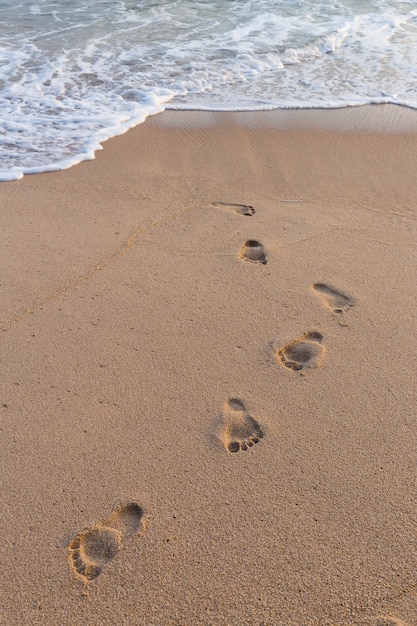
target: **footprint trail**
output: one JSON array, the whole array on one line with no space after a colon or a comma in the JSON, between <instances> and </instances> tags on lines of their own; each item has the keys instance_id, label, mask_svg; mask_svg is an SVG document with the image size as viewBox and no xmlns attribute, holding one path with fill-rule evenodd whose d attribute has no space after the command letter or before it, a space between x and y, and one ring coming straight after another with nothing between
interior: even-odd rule
<instances>
[{"instance_id":1,"label":"footprint trail","mask_svg":"<svg viewBox=\"0 0 417 626\"><path fill-rule=\"evenodd\" d=\"M323 336L318 332L308 332L299 338L291 342L277 351L277 356L282 365L295 371L300 371L309 368L316 368L320 366L324 355L325 349L322 344Z\"/></svg>"},{"instance_id":2,"label":"footprint trail","mask_svg":"<svg viewBox=\"0 0 417 626\"><path fill-rule=\"evenodd\" d=\"M105 567L134 535L142 528L143 509L137 503L133 502L117 510L105 521L87 529L79 533L69 544L69 554L70 564L75 574L81 577L87 582L97 578Z\"/></svg>"},{"instance_id":3,"label":"footprint trail","mask_svg":"<svg viewBox=\"0 0 417 626\"><path fill-rule=\"evenodd\" d=\"M264 435L259 423L248 412L243 402L235 397L225 402L223 413L221 419L221 430L219 436L226 450L231 453L235 453L241 450L244 451L256 444L262 439Z\"/></svg>"},{"instance_id":4,"label":"footprint trail","mask_svg":"<svg viewBox=\"0 0 417 626\"><path fill-rule=\"evenodd\" d=\"M252 216L255 214L255 210L253 206L249 205L237 204L232 203L214 202L213 205L215 207L221 208L233 211L241 215L246 216Z\"/></svg>"},{"instance_id":5,"label":"footprint trail","mask_svg":"<svg viewBox=\"0 0 417 626\"><path fill-rule=\"evenodd\" d=\"M240 251L239 256L243 260L256 263L260 263L264 265L268 262L267 261L263 245L259 241L253 240L247 240L243 245Z\"/></svg>"},{"instance_id":6,"label":"footprint trail","mask_svg":"<svg viewBox=\"0 0 417 626\"><path fill-rule=\"evenodd\" d=\"M312 285L313 292L318 296L325 306L331 310L335 314L340 315L353 306L353 301L347 296L341 292L323 283L317 283Z\"/></svg>"}]
</instances>

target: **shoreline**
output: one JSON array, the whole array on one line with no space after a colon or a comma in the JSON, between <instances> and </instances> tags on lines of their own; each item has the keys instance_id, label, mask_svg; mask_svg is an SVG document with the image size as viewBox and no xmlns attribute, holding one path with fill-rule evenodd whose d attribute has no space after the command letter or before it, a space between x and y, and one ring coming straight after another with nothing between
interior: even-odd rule
<instances>
[{"instance_id":1,"label":"shoreline","mask_svg":"<svg viewBox=\"0 0 417 626\"><path fill-rule=\"evenodd\" d=\"M415 181L417 116L386 104L360 110L217 113L167 111L106 142L96 158L63 171L31 175L2 185L0 221L4 235L1 258L3 380L2 419L3 515L6 532L1 554L13 571L3 571L1 599L4 623L112 625L412 626L415 615L415 452L417 440L413 370L416 323L411 294L415 293L416 231Z\"/></svg>"},{"instance_id":2,"label":"shoreline","mask_svg":"<svg viewBox=\"0 0 417 626\"><path fill-rule=\"evenodd\" d=\"M217 125L222 118L237 116L241 125L255 128L270 127L282 130L319 130L353 132L388 133L392 134L415 133L417 126L417 110L404 105L388 104L368 104L363 105L328 108L308 108L222 111L216 110L166 108L162 112L151 114L142 121L101 142L98 148L88 151L89 156L77 161L75 156L71 156L59 165L48 164L43 171L36 166L30 167L30 171L17 178L5 178L0 184L14 182L28 176L64 171L76 167L82 163L96 159L98 153L105 148L108 142L121 137L154 118L159 119L158 123L165 127L182 126L183 115L187 115L187 126L191 125L195 127ZM72 165L66 164L72 161Z\"/></svg>"},{"instance_id":3,"label":"shoreline","mask_svg":"<svg viewBox=\"0 0 417 626\"><path fill-rule=\"evenodd\" d=\"M175 109L168 108L163 112L152 117L160 119L160 124L167 127L182 125L181 119L183 115L187 115L187 126L192 125L199 126L216 125L223 116L237 116L241 125L253 128L271 127L275 129L288 130L330 130L342 132L362 132L396 134L413 133L417 132L417 110L403 105L385 104L369 104L364 105L329 108L305 108L238 111L216 111L193 109L189 110Z\"/></svg>"}]
</instances>

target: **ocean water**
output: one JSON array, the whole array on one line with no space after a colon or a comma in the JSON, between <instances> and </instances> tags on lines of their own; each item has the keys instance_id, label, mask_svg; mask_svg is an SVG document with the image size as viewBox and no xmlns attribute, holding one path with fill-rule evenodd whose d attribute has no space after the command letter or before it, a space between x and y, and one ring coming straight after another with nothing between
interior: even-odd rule
<instances>
[{"instance_id":1,"label":"ocean water","mask_svg":"<svg viewBox=\"0 0 417 626\"><path fill-rule=\"evenodd\" d=\"M0 0L0 181L19 179L25 174L67 168L83 160L92 158L103 142L167 108L213 110L257 110L281 108L328 108L363 105L369 103L394 103L417 109L417 4L414 0L271 0L14 0Z\"/></svg>"}]
</instances>

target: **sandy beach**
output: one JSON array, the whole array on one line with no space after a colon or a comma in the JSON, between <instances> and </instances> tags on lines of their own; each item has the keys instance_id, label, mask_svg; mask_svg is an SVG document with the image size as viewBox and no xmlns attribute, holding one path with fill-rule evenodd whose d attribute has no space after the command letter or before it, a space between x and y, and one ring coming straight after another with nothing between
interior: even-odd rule
<instances>
[{"instance_id":1,"label":"sandy beach","mask_svg":"<svg viewBox=\"0 0 417 626\"><path fill-rule=\"evenodd\" d=\"M383 105L330 111L281 111L250 113L166 112L106 143L96 158L65 171L34 175L1 185L1 388L2 562L0 623L5 625L114 626L413 626L417 625L416 390L416 222L417 112Z\"/></svg>"}]
</instances>

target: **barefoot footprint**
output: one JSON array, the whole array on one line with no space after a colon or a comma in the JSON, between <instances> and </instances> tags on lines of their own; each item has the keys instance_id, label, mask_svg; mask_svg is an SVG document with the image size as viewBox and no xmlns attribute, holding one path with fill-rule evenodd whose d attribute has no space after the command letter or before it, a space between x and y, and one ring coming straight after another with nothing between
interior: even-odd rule
<instances>
[{"instance_id":1,"label":"barefoot footprint","mask_svg":"<svg viewBox=\"0 0 417 626\"><path fill-rule=\"evenodd\" d=\"M213 206L226 209L231 210L241 215L247 216L251 216L255 214L255 210L253 206L249 205L236 204L232 203L214 202Z\"/></svg>"},{"instance_id":2,"label":"barefoot footprint","mask_svg":"<svg viewBox=\"0 0 417 626\"><path fill-rule=\"evenodd\" d=\"M268 262L267 261L263 245L259 241L253 240L247 240L243 245L241 249L239 254L240 258L246 261L257 263L260 263L264 265Z\"/></svg>"},{"instance_id":3,"label":"barefoot footprint","mask_svg":"<svg viewBox=\"0 0 417 626\"><path fill-rule=\"evenodd\" d=\"M79 533L69 544L69 555L71 567L75 573L86 581L90 581L98 577L102 570L115 556L125 544L142 526L143 510L137 503L133 502L119 509L105 521L87 529Z\"/></svg>"},{"instance_id":4,"label":"barefoot footprint","mask_svg":"<svg viewBox=\"0 0 417 626\"><path fill-rule=\"evenodd\" d=\"M375 626L406 626L406 624L402 621L396 618L385 616L380 616L376 619Z\"/></svg>"},{"instance_id":5,"label":"barefoot footprint","mask_svg":"<svg viewBox=\"0 0 417 626\"><path fill-rule=\"evenodd\" d=\"M353 306L353 301L347 296L341 292L323 283L317 283L312 285L313 292L319 297L326 307L330 309L334 313L340 315L344 313L348 309Z\"/></svg>"},{"instance_id":6,"label":"barefoot footprint","mask_svg":"<svg viewBox=\"0 0 417 626\"><path fill-rule=\"evenodd\" d=\"M259 442L264 435L258 422L248 413L246 408L242 401L236 398L232 398L225 402L222 417L222 428L220 436L224 446L229 452L233 453L246 450L250 447Z\"/></svg>"},{"instance_id":7,"label":"barefoot footprint","mask_svg":"<svg viewBox=\"0 0 417 626\"><path fill-rule=\"evenodd\" d=\"M322 344L323 337L319 332L306 332L303 336L286 345L277 352L277 356L283 366L295 371L299 371L308 368L316 368L320 366L325 350Z\"/></svg>"}]
</instances>

